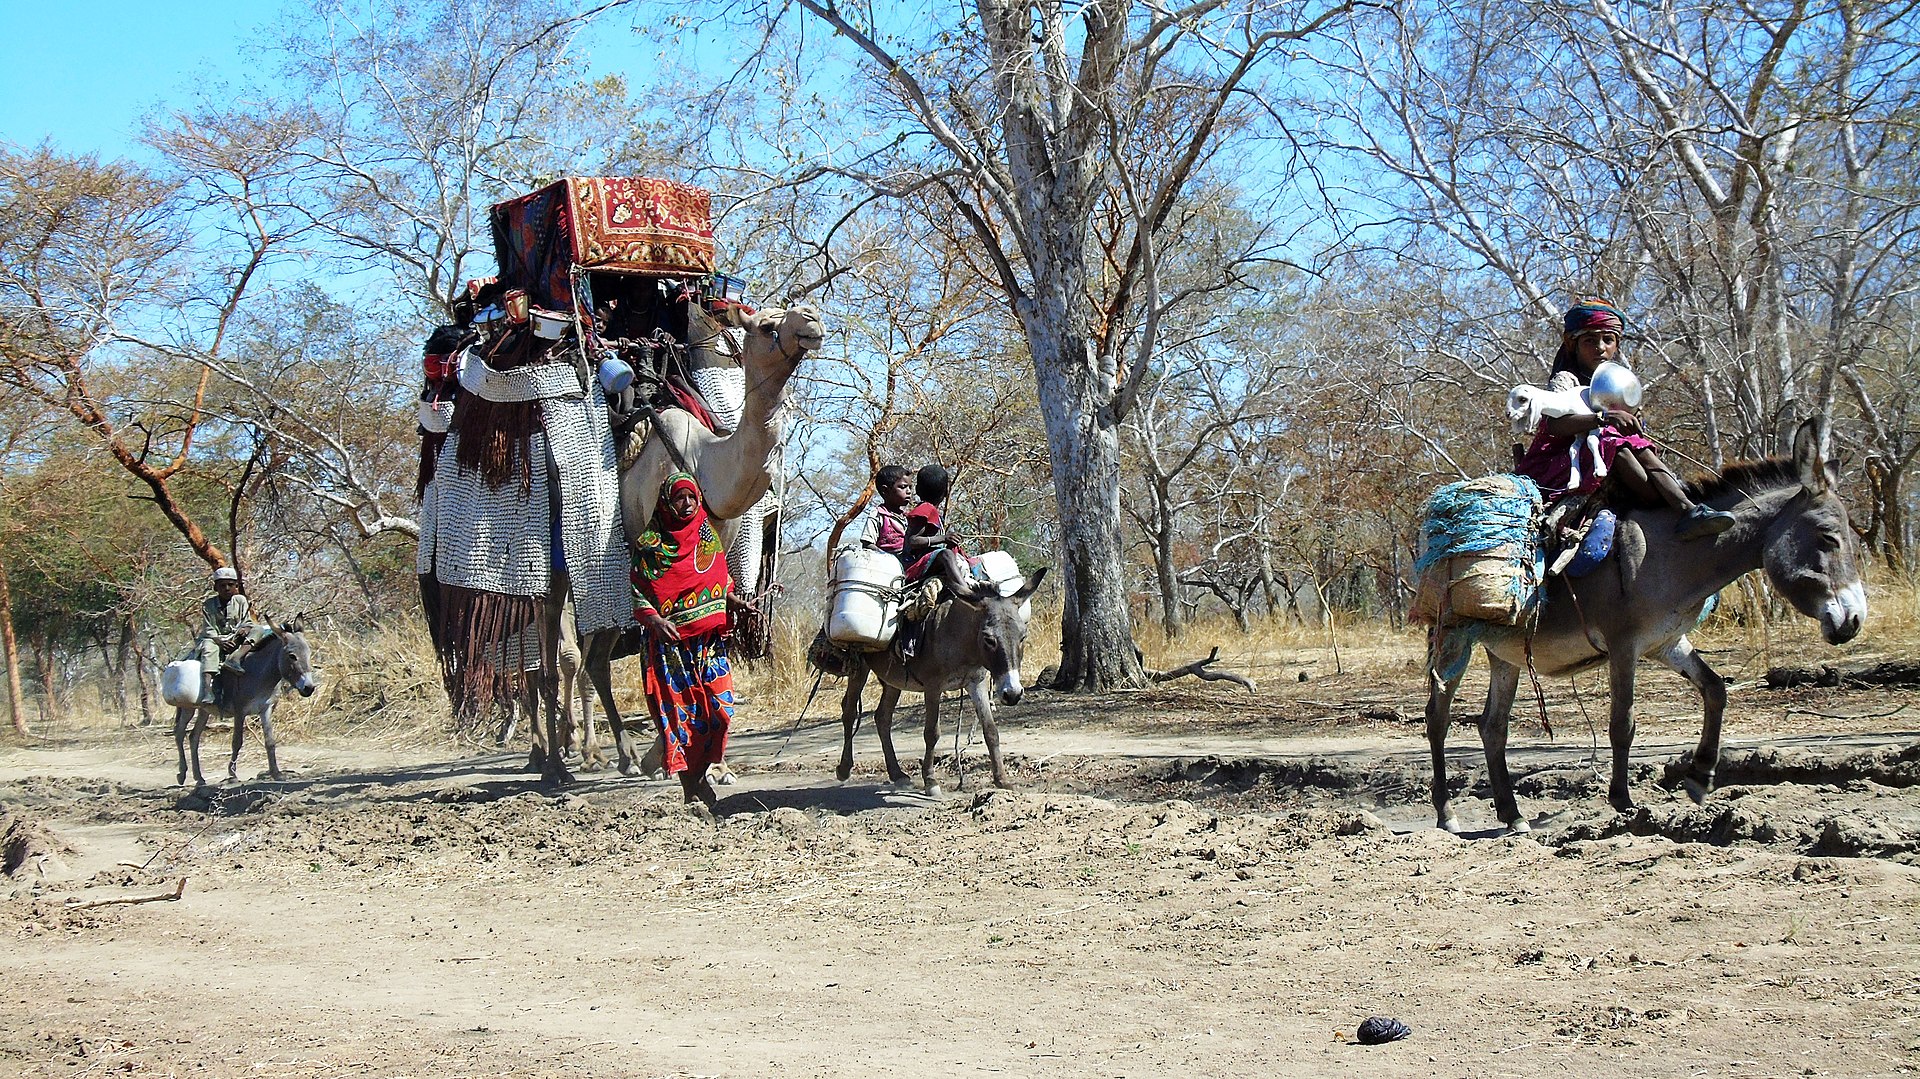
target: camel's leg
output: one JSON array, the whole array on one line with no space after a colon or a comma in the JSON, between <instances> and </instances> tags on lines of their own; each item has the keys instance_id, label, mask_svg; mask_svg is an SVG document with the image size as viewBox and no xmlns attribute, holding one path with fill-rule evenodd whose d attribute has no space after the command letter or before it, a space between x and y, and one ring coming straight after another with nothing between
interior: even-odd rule
<instances>
[{"instance_id":1,"label":"camel's leg","mask_svg":"<svg viewBox=\"0 0 1920 1079\"><path fill-rule=\"evenodd\" d=\"M1459 643L1457 637L1436 629L1430 642L1427 666L1429 696L1425 711L1426 727L1431 752L1432 776L1431 795L1438 827L1457 834L1462 830L1457 817L1450 804L1446 775L1445 744L1450 722L1452 702L1464 672L1464 665L1450 679L1441 673L1458 663L1466 646Z\"/></svg>"},{"instance_id":2,"label":"camel's leg","mask_svg":"<svg viewBox=\"0 0 1920 1079\"><path fill-rule=\"evenodd\" d=\"M1012 786L1006 774L1001 755L999 736L992 703L990 676L983 673L968 685L968 692L988 753L995 786L1007 790Z\"/></svg>"},{"instance_id":3,"label":"camel's leg","mask_svg":"<svg viewBox=\"0 0 1920 1079\"><path fill-rule=\"evenodd\" d=\"M552 751L564 759L569 750L577 750L579 734L573 704L575 681L575 675L571 675L563 668L555 672L556 700L559 721L556 731L559 741Z\"/></svg>"},{"instance_id":4,"label":"camel's leg","mask_svg":"<svg viewBox=\"0 0 1920 1079\"><path fill-rule=\"evenodd\" d=\"M924 750L921 768L923 788L928 795L937 796L943 793L933 779L934 757L939 734L938 720L941 690L929 689L924 696L925 723L924 728ZM958 773L960 763L956 757L955 766Z\"/></svg>"},{"instance_id":5,"label":"camel's leg","mask_svg":"<svg viewBox=\"0 0 1920 1079\"><path fill-rule=\"evenodd\" d=\"M1517 689L1520 671L1518 666L1489 653L1490 683L1480 728L1496 812L1511 834L1529 832L1530 827L1518 808L1506 759L1506 754L1512 707Z\"/></svg>"},{"instance_id":6,"label":"camel's leg","mask_svg":"<svg viewBox=\"0 0 1920 1079\"><path fill-rule=\"evenodd\" d=\"M549 593L539 607L540 651L540 670L538 676L539 709L532 722L545 724L546 741L545 766L542 772L543 780L559 785L571 783L573 779L562 758L562 749L566 741L566 732L562 729L559 696L559 660L561 621L566 613L567 580L564 574L555 573Z\"/></svg>"},{"instance_id":7,"label":"camel's leg","mask_svg":"<svg viewBox=\"0 0 1920 1079\"><path fill-rule=\"evenodd\" d=\"M227 776L228 781L238 781L237 764L243 745L246 715L238 712L233 718L230 761Z\"/></svg>"},{"instance_id":8,"label":"camel's leg","mask_svg":"<svg viewBox=\"0 0 1920 1079\"><path fill-rule=\"evenodd\" d=\"M284 779L277 761L277 740L271 718L275 702L270 698L264 707L260 715L263 737L263 743L269 766L269 774L272 780L278 782Z\"/></svg>"},{"instance_id":9,"label":"camel's leg","mask_svg":"<svg viewBox=\"0 0 1920 1079\"><path fill-rule=\"evenodd\" d=\"M584 717L575 713L575 698L580 696L582 658L577 638L576 622L570 615L570 604L560 617L557 656L557 668L563 732L566 740L560 746L561 752L581 752L584 742L581 726ZM580 756L583 767L589 763Z\"/></svg>"},{"instance_id":10,"label":"camel's leg","mask_svg":"<svg viewBox=\"0 0 1920 1079\"><path fill-rule=\"evenodd\" d=\"M854 756L853 744L854 732L861 710L861 700L865 683L869 674L869 668L863 659L855 658L848 661L846 676L847 683L843 695L841 711L843 726L843 750L842 757L836 769L836 778L844 783L849 777L853 768Z\"/></svg>"},{"instance_id":11,"label":"camel's leg","mask_svg":"<svg viewBox=\"0 0 1920 1079\"><path fill-rule=\"evenodd\" d=\"M615 746L619 770L622 775L634 775L636 770L633 745L633 726L623 718L614 701L610 673L611 653L617 641L618 630L594 634L589 640L584 662L588 679L597 694Z\"/></svg>"},{"instance_id":12,"label":"camel's leg","mask_svg":"<svg viewBox=\"0 0 1920 1079\"><path fill-rule=\"evenodd\" d=\"M896 784L907 784L911 779L898 762L892 736L892 724L901 691L893 686L883 684L875 712L876 728L881 744L890 781Z\"/></svg>"},{"instance_id":13,"label":"camel's leg","mask_svg":"<svg viewBox=\"0 0 1920 1079\"><path fill-rule=\"evenodd\" d=\"M1611 702L1609 740L1612 752L1612 764L1608 795L1609 802L1617 811L1626 812L1633 808L1628 777L1630 752L1636 729L1632 711L1637 659L1633 649L1618 649L1609 654L1609 667Z\"/></svg>"},{"instance_id":14,"label":"camel's leg","mask_svg":"<svg viewBox=\"0 0 1920 1079\"><path fill-rule=\"evenodd\" d=\"M598 744L595 734L590 689L590 679L587 674L584 657L577 648L572 672L568 682L570 696L577 698L578 718L575 729L578 736L576 746L583 768L594 771L604 769L610 761L606 753Z\"/></svg>"},{"instance_id":15,"label":"camel's leg","mask_svg":"<svg viewBox=\"0 0 1920 1079\"><path fill-rule=\"evenodd\" d=\"M176 785L183 785L186 781L189 771L186 744L187 733L190 720L196 709L177 707L173 732L178 758L178 770Z\"/></svg>"},{"instance_id":16,"label":"camel's leg","mask_svg":"<svg viewBox=\"0 0 1920 1079\"><path fill-rule=\"evenodd\" d=\"M1725 680L1709 666L1686 637L1682 636L1660 653L1659 660L1689 680L1701 694L1704 712L1701 738L1683 782L1684 789L1696 803L1702 803L1712 788L1720 750L1723 715L1727 697Z\"/></svg>"},{"instance_id":17,"label":"camel's leg","mask_svg":"<svg viewBox=\"0 0 1920 1079\"><path fill-rule=\"evenodd\" d=\"M527 718L530 740L529 756L524 771L536 774L545 774L549 754L545 727L541 719L537 680L528 678L523 684L519 694L509 700L507 706L514 716Z\"/></svg>"}]
</instances>

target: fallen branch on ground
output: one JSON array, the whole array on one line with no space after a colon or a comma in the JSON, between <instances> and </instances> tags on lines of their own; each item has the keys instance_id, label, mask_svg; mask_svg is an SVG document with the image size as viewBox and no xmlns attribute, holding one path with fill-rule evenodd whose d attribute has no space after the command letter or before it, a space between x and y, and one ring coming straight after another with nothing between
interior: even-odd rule
<instances>
[{"instance_id":1,"label":"fallen branch on ground","mask_svg":"<svg viewBox=\"0 0 1920 1079\"><path fill-rule=\"evenodd\" d=\"M187 877L179 877L172 891L143 896L118 897L87 901L77 900L68 900L62 909L69 911L88 909L116 905L124 905L179 900L182 896Z\"/></svg>"},{"instance_id":2,"label":"fallen branch on ground","mask_svg":"<svg viewBox=\"0 0 1920 1079\"><path fill-rule=\"evenodd\" d=\"M1207 666L1218 660L1219 648L1214 646L1207 657L1166 671L1147 669L1145 672L1150 680L1157 683L1187 676L1191 676L1210 681L1229 681L1243 686L1251 694L1255 692L1255 684L1246 677L1228 672L1207 670Z\"/></svg>"},{"instance_id":3,"label":"fallen branch on ground","mask_svg":"<svg viewBox=\"0 0 1920 1079\"><path fill-rule=\"evenodd\" d=\"M1808 686L1827 688L1870 688L1893 687L1912 688L1920 685L1920 664L1896 662L1882 662L1860 670L1843 671L1831 665L1812 667L1779 666L1768 669L1764 680L1769 690Z\"/></svg>"}]
</instances>

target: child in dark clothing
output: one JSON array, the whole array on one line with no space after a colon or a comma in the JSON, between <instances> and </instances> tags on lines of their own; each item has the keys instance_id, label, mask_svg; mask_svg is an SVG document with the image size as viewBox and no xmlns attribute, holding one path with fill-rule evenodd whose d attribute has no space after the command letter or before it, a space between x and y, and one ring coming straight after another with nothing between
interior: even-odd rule
<instances>
[{"instance_id":1,"label":"child in dark clothing","mask_svg":"<svg viewBox=\"0 0 1920 1079\"><path fill-rule=\"evenodd\" d=\"M938 575L953 595L971 599L977 595L969 561L944 529L942 506L949 492L950 474L941 466L932 463L919 470L915 484L920 503L907 513L902 560L907 567L906 574L910 581L922 580L930 574Z\"/></svg>"}]
</instances>

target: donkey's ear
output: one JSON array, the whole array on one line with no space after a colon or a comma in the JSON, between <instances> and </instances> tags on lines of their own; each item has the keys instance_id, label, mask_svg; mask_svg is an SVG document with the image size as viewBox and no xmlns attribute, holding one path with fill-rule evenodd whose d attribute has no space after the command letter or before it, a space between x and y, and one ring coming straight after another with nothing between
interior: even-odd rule
<instances>
[{"instance_id":1,"label":"donkey's ear","mask_svg":"<svg viewBox=\"0 0 1920 1079\"><path fill-rule=\"evenodd\" d=\"M1040 567L1027 577L1025 582L1010 598L1014 600L1023 601L1027 599L1037 591L1049 567Z\"/></svg>"},{"instance_id":2,"label":"donkey's ear","mask_svg":"<svg viewBox=\"0 0 1920 1079\"><path fill-rule=\"evenodd\" d=\"M1832 482L1826 466L1825 447L1827 432L1824 424L1816 417L1803 422L1796 432L1793 445L1793 457L1799 479L1804 489L1813 494L1824 493Z\"/></svg>"}]
</instances>

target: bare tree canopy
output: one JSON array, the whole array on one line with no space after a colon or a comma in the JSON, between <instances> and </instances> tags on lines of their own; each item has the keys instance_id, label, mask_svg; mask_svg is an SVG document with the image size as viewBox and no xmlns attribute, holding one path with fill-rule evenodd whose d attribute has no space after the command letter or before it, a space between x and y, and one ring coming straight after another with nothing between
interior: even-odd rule
<instances>
[{"instance_id":1,"label":"bare tree canopy","mask_svg":"<svg viewBox=\"0 0 1920 1079\"><path fill-rule=\"evenodd\" d=\"M1127 596L1120 500L1121 428L1150 372L1159 367L1158 322L1192 294L1162 292L1159 252L1188 192L1229 136L1263 119L1262 85L1294 46L1344 17L1354 4L1200 3L1173 8L1111 0L1080 4L989 1L931 18L893 19L878 11L800 0L798 8L852 46L865 82L857 102L870 136L834 163L817 164L803 146L786 145L792 166L780 178L791 185L829 178L854 182L871 197L926 197L938 211L965 223L968 240L1022 328L1047 435L1067 592L1057 687L1087 690L1142 684ZM773 42L787 7L757 9L763 40Z\"/></svg>"}]
</instances>

